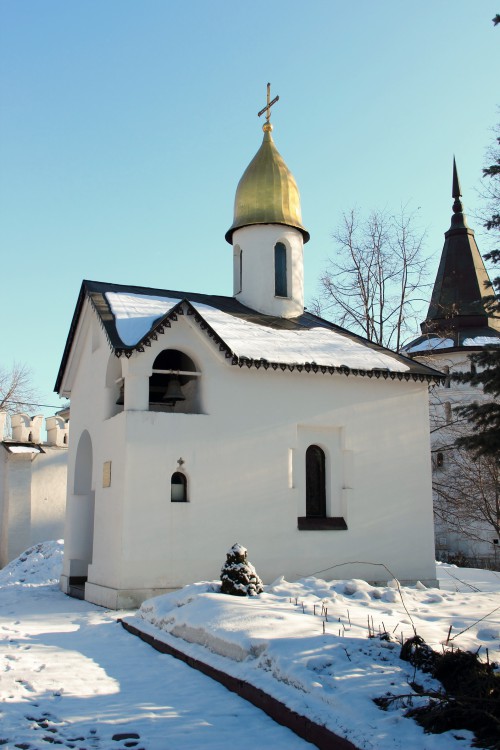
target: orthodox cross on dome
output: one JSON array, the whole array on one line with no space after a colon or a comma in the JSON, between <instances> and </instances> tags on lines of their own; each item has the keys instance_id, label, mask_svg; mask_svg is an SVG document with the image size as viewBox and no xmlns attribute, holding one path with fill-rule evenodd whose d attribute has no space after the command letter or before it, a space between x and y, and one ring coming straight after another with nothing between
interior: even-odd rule
<instances>
[{"instance_id":1,"label":"orthodox cross on dome","mask_svg":"<svg viewBox=\"0 0 500 750\"><path fill-rule=\"evenodd\" d=\"M271 130L272 126L270 122L271 111L271 107L279 100L279 96L276 96L271 102L271 93L270 95L271 84L267 82L267 103L265 107L258 112L259 118L266 111L266 122L262 129L266 130Z\"/></svg>"}]
</instances>

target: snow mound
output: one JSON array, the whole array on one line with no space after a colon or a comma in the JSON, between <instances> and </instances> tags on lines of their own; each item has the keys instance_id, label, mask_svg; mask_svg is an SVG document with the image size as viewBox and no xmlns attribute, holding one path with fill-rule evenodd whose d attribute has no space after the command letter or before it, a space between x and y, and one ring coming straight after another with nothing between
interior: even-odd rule
<instances>
[{"instance_id":1,"label":"snow mound","mask_svg":"<svg viewBox=\"0 0 500 750\"><path fill-rule=\"evenodd\" d=\"M31 585L39 585L57 583L61 575L64 544L63 540L58 540L39 543L28 549L17 558L12 561L0 571L0 586L5 586L18 584Z\"/></svg>"}]
</instances>

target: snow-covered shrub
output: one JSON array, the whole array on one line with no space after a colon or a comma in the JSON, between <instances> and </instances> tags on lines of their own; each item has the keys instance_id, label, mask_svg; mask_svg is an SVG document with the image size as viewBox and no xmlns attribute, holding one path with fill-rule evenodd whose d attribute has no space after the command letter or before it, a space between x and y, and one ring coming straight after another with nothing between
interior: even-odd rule
<instances>
[{"instance_id":1,"label":"snow-covered shrub","mask_svg":"<svg viewBox=\"0 0 500 750\"><path fill-rule=\"evenodd\" d=\"M248 561L246 548L236 542L228 552L226 561L221 571L221 592L236 596L253 596L259 594L263 591L263 585L253 565Z\"/></svg>"}]
</instances>

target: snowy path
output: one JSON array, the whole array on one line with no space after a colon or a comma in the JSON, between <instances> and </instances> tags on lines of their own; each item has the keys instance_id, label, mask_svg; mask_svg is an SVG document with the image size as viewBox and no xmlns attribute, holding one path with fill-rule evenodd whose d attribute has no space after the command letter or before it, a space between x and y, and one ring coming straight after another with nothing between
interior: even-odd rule
<instances>
[{"instance_id":1,"label":"snowy path","mask_svg":"<svg viewBox=\"0 0 500 750\"><path fill-rule=\"evenodd\" d=\"M117 614L64 596L55 586L29 586L15 585L0 589L0 744L6 750L17 748L28 750L79 748L87 750L122 750L126 747L146 750L237 749L273 748L279 750L313 747L288 730L276 724L260 711L204 676L171 657L161 655L125 632L116 621ZM135 735L115 740L118 735Z\"/></svg>"}]
</instances>

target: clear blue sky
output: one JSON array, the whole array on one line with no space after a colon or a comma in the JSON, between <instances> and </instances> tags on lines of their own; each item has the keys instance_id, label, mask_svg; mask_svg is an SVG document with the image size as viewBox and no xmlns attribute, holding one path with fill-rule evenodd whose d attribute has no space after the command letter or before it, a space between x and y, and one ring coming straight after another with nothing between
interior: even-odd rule
<instances>
[{"instance_id":1,"label":"clear blue sky","mask_svg":"<svg viewBox=\"0 0 500 750\"><path fill-rule=\"evenodd\" d=\"M261 143L261 121L255 115L265 102L267 80L281 100L273 109L274 141L299 184L304 222L312 237L306 248L306 298L311 299L332 246L331 235L342 212L352 207L397 209L409 201L428 231L427 246L434 275L451 213L452 156L455 152L469 218L480 206L477 190L492 129L499 118L500 31L490 20L500 9L499 0L420 0L417 4L396 0L265 0L46 0L39 2L0 0L0 364L8 368L14 359L31 365L42 403L59 404L52 391L82 278L219 294L232 294L232 252L223 235L231 223L236 183ZM477 221L471 218L482 251L487 249Z\"/></svg>"}]
</instances>

